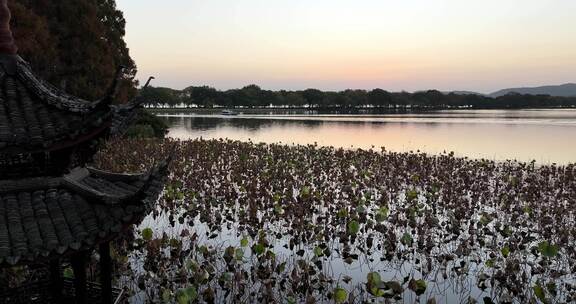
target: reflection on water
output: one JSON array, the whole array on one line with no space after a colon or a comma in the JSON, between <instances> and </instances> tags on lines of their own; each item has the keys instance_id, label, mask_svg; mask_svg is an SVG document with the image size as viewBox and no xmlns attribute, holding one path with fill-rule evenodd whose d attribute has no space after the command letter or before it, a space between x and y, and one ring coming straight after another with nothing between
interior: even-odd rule
<instances>
[{"instance_id":1,"label":"reflection on water","mask_svg":"<svg viewBox=\"0 0 576 304\"><path fill-rule=\"evenodd\" d=\"M550 163L554 162L562 164L576 162L576 142L574 138L576 131L576 110L487 110L483 111L451 111L380 115L288 114L245 114L232 117L217 115L186 113L159 114L170 126L169 136L181 139L201 137L206 138L225 138L266 143L279 142L289 144L314 144L350 148L363 148L367 149L384 147L388 150L401 152L418 150L430 153L440 153L446 151L454 151L457 155L475 158L484 158L501 160L512 159L527 161L535 160L539 163Z\"/></svg>"}]
</instances>

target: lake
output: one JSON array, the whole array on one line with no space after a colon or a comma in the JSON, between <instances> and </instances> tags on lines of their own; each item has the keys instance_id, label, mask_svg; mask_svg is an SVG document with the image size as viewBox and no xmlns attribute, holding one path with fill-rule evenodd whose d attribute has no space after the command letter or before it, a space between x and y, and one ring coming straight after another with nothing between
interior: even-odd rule
<instances>
[{"instance_id":1,"label":"lake","mask_svg":"<svg viewBox=\"0 0 576 304\"><path fill-rule=\"evenodd\" d=\"M273 112L245 113L235 116L225 116L217 112L184 111L156 112L170 127L168 136L179 139L188 139L200 137L207 139L220 138L227 138L236 140L271 143L302 144L314 144L347 148L379 149L383 147L387 150L396 152L418 151L434 154L453 151L458 156L496 160L514 159L521 161L535 161L541 164L564 164L576 162L576 109L549 109L545 110L452 110L416 113L390 114L325 114L279 111Z\"/></svg>"},{"instance_id":2,"label":"lake","mask_svg":"<svg viewBox=\"0 0 576 304\"><path fill-rule=\"evenodd\" d=\"M458 155L475 158L535 160L539 163L574 163L576 148L571 140L576 129L576 110L468 111L446 111L419 113L357 115L287 112L248 112L235 116L225 116L216 111L157 112L170 126L169 136L180 139L204 138L209 139L227 138L241 141L191 140L177 143L169 181L155 211L136 228L137 243L145 244L142 233L146 228L153 232L149 243L129 253L133 276L127 276L124 285L135 291L130 303L159 302L159 295L191 286L202 292L213 291L217 302L265 302L257 297L268 292L300 304L312 294L317 303L333 303L333 292L341 290L354 299L350 303L388 298L397 303L421 303L433 299L439 303L525 303L537 296L535 290L545 285L550 302L569 303L576 298L574 252L574 167L535 166L467 160L451 157L429 157L414 154L376 153L349 149L354 148L378 149L382 146L391 151L425 151L433 154L454 151ZM136 163L167 150L132 138L114 146L113 160L133 152ZM343 147L350 150L319 149L309 146L291 146L292 143ZM255 142L283 142L289 146L259 145ZM151 286L140 291L137 286Z\"/></svg>"}]
</instances>

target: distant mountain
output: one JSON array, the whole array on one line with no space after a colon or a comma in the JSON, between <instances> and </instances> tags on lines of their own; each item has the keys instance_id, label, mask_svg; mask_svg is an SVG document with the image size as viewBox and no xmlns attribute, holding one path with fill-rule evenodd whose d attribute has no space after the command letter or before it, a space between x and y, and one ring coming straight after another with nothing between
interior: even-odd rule
<instances>
[{"instance_id":1,"label":"distant mountain","mask_svg":"<svg viewBox=\"0 0 576 304\"><path fill-rule=\"evenodd\" d=\"M576 97L576 83L567 83L569 84L547 86L535 87L514 88L504 89L490 94L489 96L493 97L497 97L505 95L511 93L515 93L535 95L546 95L568 97Z\"/></svg>"}]
</instances>

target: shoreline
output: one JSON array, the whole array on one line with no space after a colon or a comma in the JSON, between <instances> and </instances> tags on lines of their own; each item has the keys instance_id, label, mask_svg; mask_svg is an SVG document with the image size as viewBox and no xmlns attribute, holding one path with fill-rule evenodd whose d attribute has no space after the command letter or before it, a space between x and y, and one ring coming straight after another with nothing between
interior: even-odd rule
<instances>
[{"instance_id":1,"label":"shoreline","mask_svg":"<svg viewBox=\"0 0 576 304\"><path fill-rule=\"evenodd\" d=\"M527 111L550 110L576 110L576 107L554 107L532 108L428 108L430 109L422 108L353 108L349 109L333 108L307 108L303 107L295 108L280 108L276 107L272 108L228 108L224 107L220 108L172 108L146 107L145 110L149 112L179 112L202 113L219 113L225 110L231 110L239 113L250 114L282 112L316 112L316 114L347 114L354 115L377 114L394 114L417 113L451 112L456 111L488 111L492 110L509 111Z\"/></svg>"}]
</instances>

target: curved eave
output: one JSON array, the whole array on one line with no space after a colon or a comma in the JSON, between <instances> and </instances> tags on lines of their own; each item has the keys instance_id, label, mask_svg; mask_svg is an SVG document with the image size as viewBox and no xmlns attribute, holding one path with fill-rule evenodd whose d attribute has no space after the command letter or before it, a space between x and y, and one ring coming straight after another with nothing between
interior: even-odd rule
<instances>
[{"instance_id":1,"label":"curved eave","mask_svg":"<svg viewBox=\"0 0 576 304\"><path fill-rule=\"evenodd\" d=\"M2 91L3 96L0 102L4 109L0 108L0 135L0 154L8 155L55 151L77 145L99 135L111 127L115 118L115 111L111 105L120 78L122 74L118 71L111 87L104 98L92 102L69 95L37 77L33 72L27 62L18 56L0 55L0 78L4 84Z\"/></svg>"},{"instance_id":2,"label":"curved eave","mask_svg":"<svg viewBox=\"0 0 576 304\"><path fill-rule=\"evenodd\" d=\"M106 201L100 196L103 192L86 186L82 181L91 177L91 171L80 167L64 178L46 180L41 178L20 181L0 182L0 194L4 193L0 202L0 252L10 250L8 255L0 256L0 266L12 266L22 264L29 264L64 256L76 252L92 248L100 243L109 241L120 234L131 225L141 220L153 207L163 188L163 182L166 175L166 164L162 164L144 176L145 180L132 195L121 200ZM35 231L36 226L41 226L43 230L52 231L52 237L45 237L50 233ZM37 193L43 185L45 192ZM40 225L47 220L48 226ZM34 205L41 203L41 207Z\"/></svg>"},{"instance_id":3,"label":"curved eave","mask_svg":"<svg viewBox=\"0 0 576 304\"><path fill-rule=\"evenodd\" d=\"M145 197L145 193L157 179L163 178L157 174L152 174L157 170L155 169L146 174L117 174L91 168L76 168L68 175L63 178L63 184L64 186L89 200L107 205L113 205L131 202Z\"/></svg>"},{"instance_id":4,"label":"curved eave","mask_svg":"<svg viewBox=\"0 0 576 304\"><path fill-rule=\"evenodd\" d=\"M141 180L148 174L146 173L115 173L88 166L87 169L90 173L93 176L106 179L110 181L125 181L130 182L134 181Z\"/></svg>"},{"instance_id":5,"label":"curved eave","mask_svg":"<svg viewBox=\"0 0 576 304\"><path fill-rule=\"evenodd\" d=\"M123 136L132 124L133 124L137 117L138 111L141 108L142 102L140 98L137 98L124 105L113 106L113 117L111 127L111 136Z\"/></svg>"},{"instance_id":6,"label":"curved eave","mask_svg":"<svg viewBox=\"0 0 576 304\"><path fill-rule=\"evenodd\" d=\"M17 57L16 68L16 74L19 80L21 80L32 93L42 101L59 109L75 113L89 113L105 103L109 102L109 98L103 98L99 100L91 102L68 94L56 88L50 84L36 77L36 76L32 71L28 63L20 57Z\"/></svg>"}]
</instances>

